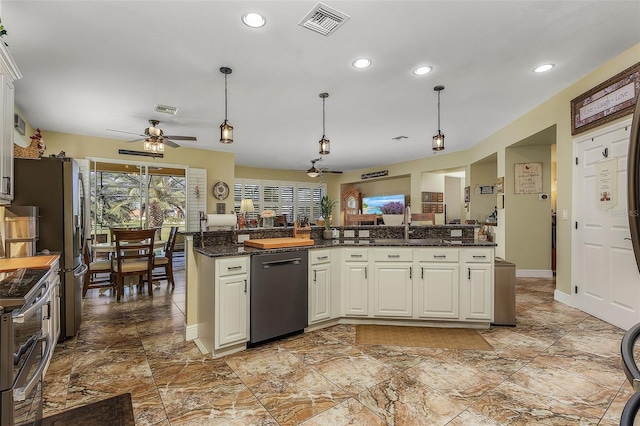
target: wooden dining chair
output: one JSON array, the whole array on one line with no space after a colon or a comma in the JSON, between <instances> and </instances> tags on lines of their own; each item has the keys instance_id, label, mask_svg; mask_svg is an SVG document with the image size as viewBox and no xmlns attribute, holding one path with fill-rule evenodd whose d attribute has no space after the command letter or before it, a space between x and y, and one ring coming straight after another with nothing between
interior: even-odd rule
<instances>
[{"instance_id":1,"label":"wooden dining chair","mask_svg":"<svg viewBox=\"0 0 640 426\"><path fill-rule=\"evenodd\" d=\"M115 241L115 249L113 263L113 269L117 284L116 299L118 302L124 293L124 279L128 276L138 276L138 286L140 291L143 287L145 280L148 285L148 295L153 297L152 280L155 229L147 229L145 230L115 230L113 233Z\"/></svg>"},{"instance_id":2,"label":"wooden dining chair","mask_svg":"<svg viewBox=\"0 0 640 426\"><path fill-rule=\"evenodd\" d=\"M173 289L175 286L173 271L173 254L177 236L178 226L172 226L166 243L164 249L164 254L161 256L154 256L154 269L153 280L159 280L166 279ZM161 272L156 272L159 268Z\"/></svg>"},{"instance_id":3,"label":"wooden dining chair","mask_svg":"<svg viewBox=\"0 0 640 426\"><path fill-rule=\"evenodd\" d=\"M84 299L88 290L97 288L99 289L108 288L116 290L116 286L112 272L111 261L109 260L92 260L90 240L87 240L83 251L83 261L88 267L88 269L84 276L82 295Z\"/></svg>"},{"instance_id":4,"label":"wooden dining chair","mask_svg":"<svg viewBox=\"0 0 640 426\"><path fill-rule=\"evenodd\" d=\"M428 224L435 225L435 213L415 213L411 215L411 219L412 223L417 222L421 222L418 224L422 224L423 225L428 223L424 223L426 222L430 222Z\"/></svg>"}]
</instances>

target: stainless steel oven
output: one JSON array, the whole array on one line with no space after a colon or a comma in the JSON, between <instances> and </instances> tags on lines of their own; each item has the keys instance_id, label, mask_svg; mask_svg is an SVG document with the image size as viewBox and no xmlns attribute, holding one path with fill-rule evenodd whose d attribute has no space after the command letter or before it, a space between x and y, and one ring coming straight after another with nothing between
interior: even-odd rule
<instances>
[{"instance_id":1,"label":"stainless steel oven","mask_svg":"<svg viewBox=\"0 0 640 426\"><path fill-rule=\"evenodd\" d=\"M42 418L42 379L43 371L51 357L54 343L51 335L43 329L43 309L50 299L52 287L47 277L49 270L19 270L11 274L0 274L0 426L18 426L39 424Z\"/></svg>"}]
</instances>

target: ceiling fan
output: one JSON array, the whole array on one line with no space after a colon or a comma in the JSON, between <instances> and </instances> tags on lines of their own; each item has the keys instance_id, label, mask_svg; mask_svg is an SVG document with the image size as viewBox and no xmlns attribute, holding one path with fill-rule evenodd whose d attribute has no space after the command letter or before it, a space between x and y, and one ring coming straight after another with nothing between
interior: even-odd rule
<instances>
[{"instance_id":1,"label":"ceiling fan","mask_svg":"<svg viewBox=\"0 0 640 426\"><path fill-rule=\"evenodd\" d=\"M146 128L143 134L139 134L130 132L110 129L105 129L108 131L137 135L141 137L141 139L135 139L127 142L134 142L145 141L145 150L156 150L160 151L163 150L162 145L167 145L176 148L180 146L173 140L197 141L197 138L192 136L186 136L164 135L163 130L157 127L160 122L159 120L150 119L149 122L150 126Z\"/></svg>"},{"instance_id":2,"label":"ceiling fan","mask_svg":"<svg viewBox=\"0 0 640 426\"><path fill-rule=\"evenodd\" d=\"M322 160L322 158L319 158L311 160L312 167L306 171L306 172L309 177L317 177L321 175L323 173L333 173L340 174L344 172L340 171L337 171L329 170L323 167L317 167L315 166L316 162L318 162Z\"/></svg>"}]
</instances>

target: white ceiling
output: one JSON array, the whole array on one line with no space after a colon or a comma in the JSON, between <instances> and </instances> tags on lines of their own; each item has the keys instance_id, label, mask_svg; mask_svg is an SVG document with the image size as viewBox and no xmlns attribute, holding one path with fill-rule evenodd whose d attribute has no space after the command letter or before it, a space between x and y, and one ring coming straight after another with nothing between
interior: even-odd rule
<instances>
[{"instance_id":1,"label":"white ceiling","mask_svg":"<svg viewBox=\"0 0 640 426\"><path fill-rule=\"evenodd\" d=\"M331 140L331 151L322 164L334 170L352 170L431 156L431 138L437 131L437 96L433 86L445 85L441 95L441 130L446 136L446 153L467 149L640 41L640 1L327 1L323 3L350 16L349 21L327 38L297 24L316 5L315 1L60 1L2 0L0 12L7 34L4 38L24 77L16 83L16 104L30 123L44 130L127 140L136 137L104 130L113 129L136 133L143 132L151 118L159 119L166 134L196 136L199 141L180 145L235 153L236 165L284 169L306 169L318 154L318 141L322 135L322 101L318 94L326 91L326 137ZM219 144L219 126L224 118L224 77L219 70L222 65L233 69L228 78L228 120L234 127L234 144ZM241 16L252 10L266 16L265 27L253 30L241 23ZM374 62L368 70L355 70L350 64L363 55ZM181 108L176 116L153 112L156 103ZM547 61L557 65L550 73L534 74L532 68ZM432 73L419 77L410 72L418 65L433 66ZM141 142L130 147L142 151ZM409 139L391 140L403 134Z\"/></svg>"}]
</instances>

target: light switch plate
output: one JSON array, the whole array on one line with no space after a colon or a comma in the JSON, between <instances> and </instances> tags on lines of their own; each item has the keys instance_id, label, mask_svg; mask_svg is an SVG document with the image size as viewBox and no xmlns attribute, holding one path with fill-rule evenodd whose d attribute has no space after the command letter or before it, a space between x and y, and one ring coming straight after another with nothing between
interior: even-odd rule
<instances>
[{"instance_id":1,"label":"light switch plate","mask_svg":"<svg viewBox=\"0 0 640 426\"><path fill-rule=\"evenodd\" d=\"M358 233L358 237L361 238L369 238L370 235L369 230L359 230Z\"/></svg>"},{"instance_id":2,"label":"light switch plate","mask_svg":"<svg viewBox=\"0 0 640 426\"><path fill-rule=\"evenodd\" d=\"M453 229L450 231L451 235L449 236L454 237L462 237L462 230L460 229Z\"/></svg>"},{"instance_id":3,"label":"light switch plate","mask_svg":"<svg viewBox=\"0 0 640 426\"><path fill-rule=\"evenodd\" d=\"M248 234L238 234L237 238L237 242L240 244L244 242L245 241L250 239L250 235Z\"/></svg>"},{"instance_id":4,"label":"light switch plate","mask_svg":"<svg viewBox=\"0 0 640 426\"><path fill-rule=\"evenodd\" d=\"M355 231L353 230L344 230L344 237L347 238L354 238L355 236Z\"/></svg>"}]
</instances>

